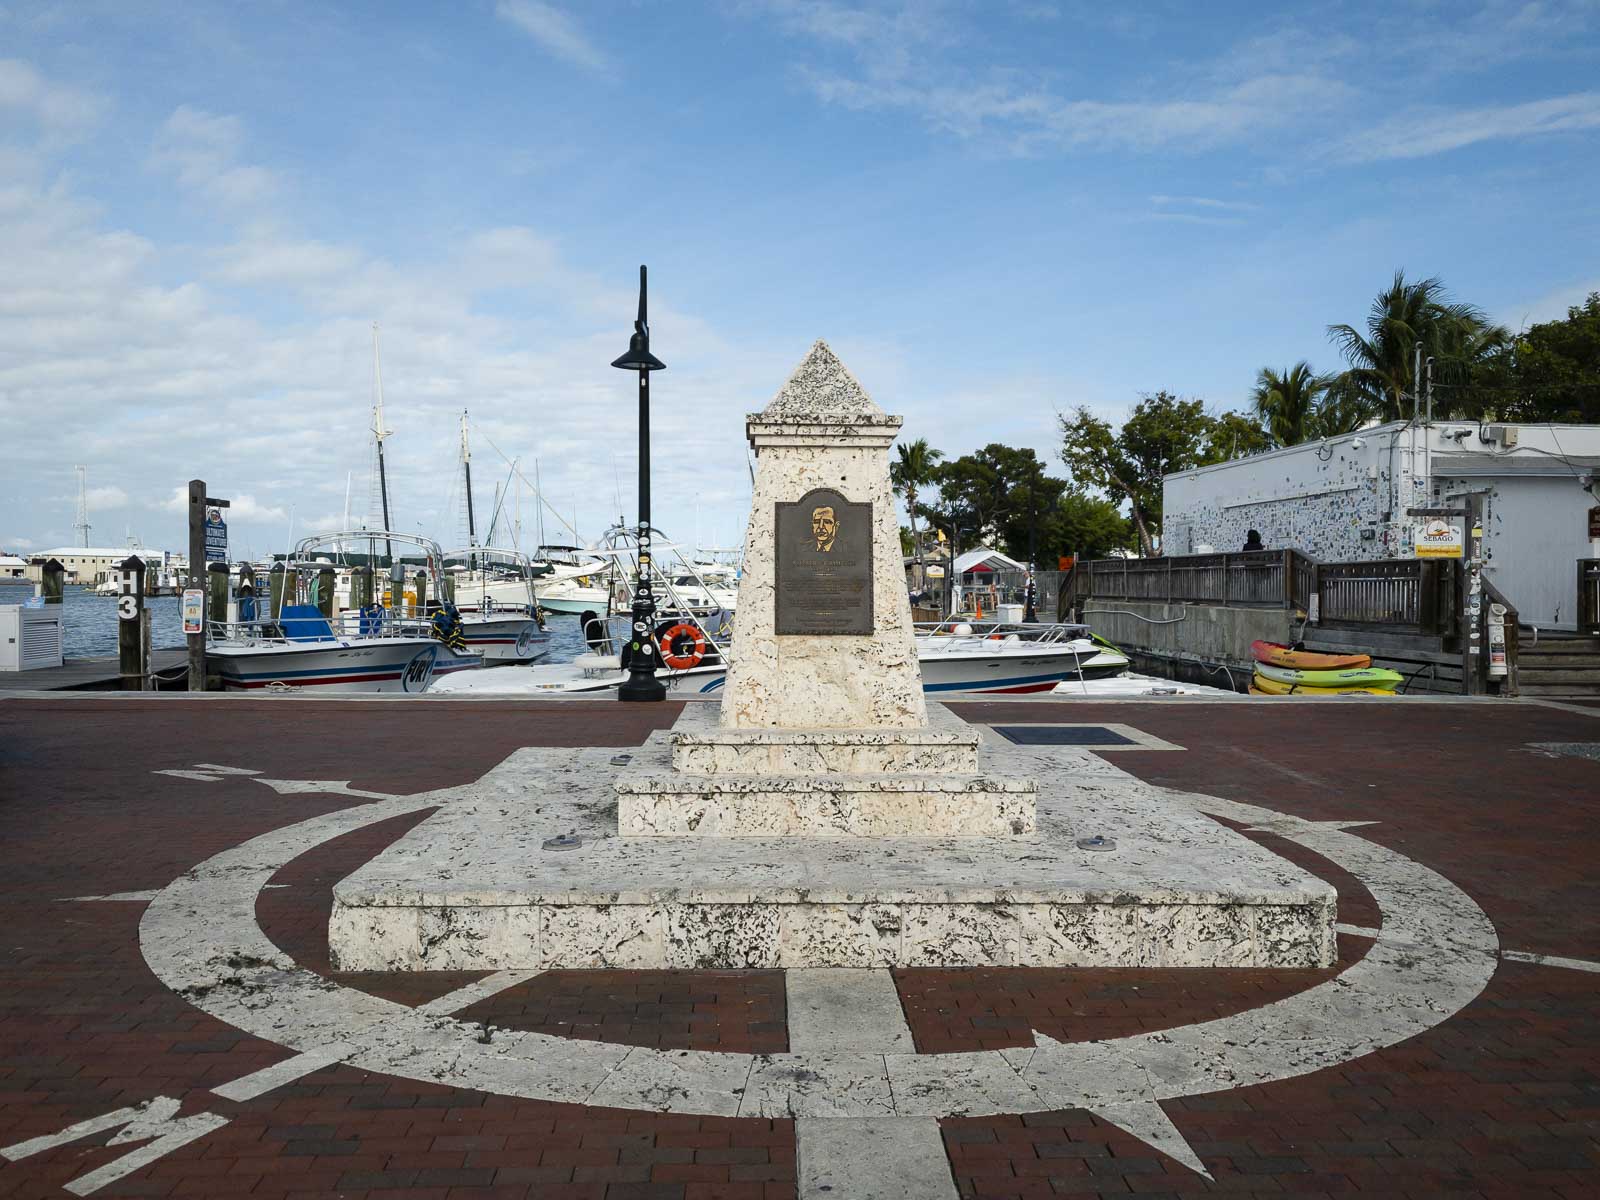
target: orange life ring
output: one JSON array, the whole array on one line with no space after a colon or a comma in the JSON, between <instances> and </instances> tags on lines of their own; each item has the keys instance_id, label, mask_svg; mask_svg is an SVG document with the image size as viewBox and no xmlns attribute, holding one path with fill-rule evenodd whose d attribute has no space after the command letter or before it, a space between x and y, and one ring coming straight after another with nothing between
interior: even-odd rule
<instances>
[{"instance_id":1,"label":"orange life ring","mask_svg":"<svg viewBox=\"0 0 1600 1200\"><path fill-rule=\"evenodd\" d=\"M705 657L708 647L703 631L697 625L687 622L680 622L667 629L659 638L663 664L673 669L686 670L698 666Z\"/></svg>"}]
</instances>

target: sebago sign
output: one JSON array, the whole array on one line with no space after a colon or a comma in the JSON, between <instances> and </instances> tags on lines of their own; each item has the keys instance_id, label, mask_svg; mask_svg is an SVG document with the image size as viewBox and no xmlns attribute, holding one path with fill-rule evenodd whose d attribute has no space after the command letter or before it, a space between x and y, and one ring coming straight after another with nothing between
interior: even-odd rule
<instances>
[{"instance_id":1,"label":"sebago sign","mask_svg":"<svg viewBox=\"0 0 1600 1200\"><path fill-rule=\"evenodd\" d=\"M1464 543L1461 527L1446 519L1433 516L1414 529L1414 553L1417 558L1462 558L1464 554Z\"/></svg>"}]
</instances>

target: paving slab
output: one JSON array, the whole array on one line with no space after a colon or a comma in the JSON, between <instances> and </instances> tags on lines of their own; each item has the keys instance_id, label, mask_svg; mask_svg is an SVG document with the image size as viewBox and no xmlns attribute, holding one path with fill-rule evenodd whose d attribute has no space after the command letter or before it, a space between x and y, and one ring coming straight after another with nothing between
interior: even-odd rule
<instances>
[{"instance_id":1,"label":"paving slab","mask_svg":"<svg viewBox=\"0 0 1600 1200\"><path fill-rule=\"evenodd\" d=\"M1016 703L961 707L968 718L1126 724L1186 750L1115 755L1114 777L1256 807L1256 815L1215 818L1339 887L1341 918L1379 936L1341 936L1339 962L1321 970L918 968L893 971L917 1053L885 1056L888 1094L898 1113L923 1098L939 1137L930 1141L908 1116L876 1159L907 1150L964 1198L1340 1194L1588 1197L1600 1193L1594 1125L1600 1065L1600 906L1590 903L1600 851L1592 760L1532 750L1536 744L1593 742L1593 716L1532 704L1425 702L1359 706L1242 702ZM51 1147L0 1165L0 1194L69 1197L68 1184L102 1183L91 1195L444 1196L743 1198L839 1197L805 1189L807 1124L838 1118L699 1114L520 1098L504 1066L474 1074L440 1052L436 1078L335 1062L242 1102L213 1091L292 1057L269 1022L253 1031L204 1010L211 997L168 989L139 950L147 899L214 855L310 818L473 784L523 745L631 747L671 720L673 705L460 704L93 698L0 704L0 1149L45 1140ZM1403 963L1472 962L1489 978L1474 999L1417 1033L1334 1065L1153 1100L1042 1109L988 1068L998 1058L1019 1078L1048 1048L1147 1037L1153 1047L1224 1015L1240 1018L1263 1046L1319 1043L1274 1018L1275 1006L1334 981L1337 1000L1386 933L1402 940L1379 966L1406 990L1426 983ZM631 1046L783 1054L786 1024L780 972L568 971L534 976L457 1014L470 1030L525 1018L572 1041L619 1041L625 1068ZM420 809L325 842L274 873L253 908L268 938L330 989L358 987L409 1012L486 978L480 973L338 975L327 961L332 887L425 814ZM1422 911L1414 892L1381 896L1325 854L1366 844L1432 871L1466 893L1492 924L1502 952L1442 942L1392 921ZM965 1071L982 1110L959 1115L940 1098ZM658 1079L647 1056L614 1089L641 1097ZM133 1111L156 1138L122 1138L108 1116ZM1193 1077L1200 1055L1149 1066L1177 1084ZM301 785L287 790L215 771L222 765ZM775 1105L786 1092L770 1073L763 1090Z\"/></svg>"}]
</instances>

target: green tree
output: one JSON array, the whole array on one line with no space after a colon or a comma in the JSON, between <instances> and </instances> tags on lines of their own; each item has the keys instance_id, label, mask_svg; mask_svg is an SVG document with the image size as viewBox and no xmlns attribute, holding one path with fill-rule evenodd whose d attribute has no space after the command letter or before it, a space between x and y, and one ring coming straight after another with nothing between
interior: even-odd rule
<instances>
[{"instance_id":1,"label":"green tree","mask_svg":"<svg viewBox=\"0 0 1600 1200\"><path fill-rule=\"evenodd\" d=\"M1600 424L1600 293L1590 293L1583 304L1569 307L1566 319L1536 324L1521 333L1475 376L1467 392L1473 416L1489 419Z\"/></svg>"},{"instance_id":2,"label":"green tree","mask_svg":"<svg viewBox=\"0 0 1600 1200\"><path fill-rule=\"evenodd\" d=\"M1103 558L1115 551L1128 549L1132 541L1131 523L1117 505L1103 498L1092 496L1080 488L1068 486L1042 528L1039 537L1040 562L1047 569L1054 560L1063 555L1075 554L1085 558Z\"/></svg>"},{"instance_id":3,"label":"green tree","mask_svg":"<svg viewBox=\"0 0 1600 1200\"><path fill-rule=\"evenodd\" d=\"M1373 414L1385 420L1402 420L1421 416L1415 372L1415 348L1420 342L1424 357L1434 358L1434 379L1457 395L1462 395L1476 368L1482 366L1509 338L1503 329L1489 324L1480 309L1450 300L1437 277L1408 283L1402 271L1397 271L1391 286L1376 297L1369 312L1364 333L1347 324L1330 325L1328 333L1349 364L1338 383L1347 393L1346 404L1365 404Z\"/></svg>"},{"instance_id":4,"label":"green tree","mask_svg":"<svg viewBox=\"0 0 1600 1200\"><path fill-rule=\"evenodd\" d=\"M1208 418L1199 466L1228 461L1275 448L1272 437L1257 419L1235 411L1227 411Z\"/></svg>"},{"instance_id":5,"label":"green tree","mask_svg":"<svg viewBox=\"0 0 1600 1200\"><path fill-rule=\"evenodd\" d=\"M975 452L940 464L937 469L939 504L922 508L922 514L942 529L958 528L963 549L983 541L1013 558L1049 566L1059 555L1076 551L1099 556L1129 544L1128 523L1115 504L1092 496L1045 472L1045 464L1032 448L1019 448L992 443Z\"/></svg>"},{"instance_id":6,"label":"green tree","mask_svg":"<svg viewBox=\"0 0 1600 1200\"><path fill-rule=\"evenodd\" d=\"M911 527L912 553L920 553L920 543L917 532L918 495L935 483L937 465L944 456L942 452L931 448L924 437L911 442L897 445L897 455L890 468L892 488L905 502ZM926 572L924 567L920 584L926 587Z\"/></svg>"},{"instance_id":7,"label":"green tree","mask_svg":"<svg viewBox=\"0 0 1600 1200\"><path fill-rule=\"evenodd\" d=\"M1165 391L1144 395L1120 430L1114 433L1109 423L1093 415L1085 406L1061 418L1062 458L1076 483L1125 499L1142 555L1153 556L1161 521L1163 476L1207 462L1208 440L1215 423L1199 400L1185 400Z\"/></svg>"}]
</instances>

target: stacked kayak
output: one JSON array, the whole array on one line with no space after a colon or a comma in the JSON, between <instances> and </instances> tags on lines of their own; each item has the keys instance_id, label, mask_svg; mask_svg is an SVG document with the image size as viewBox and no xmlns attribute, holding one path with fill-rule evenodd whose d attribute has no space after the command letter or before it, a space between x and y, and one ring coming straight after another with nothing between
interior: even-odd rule
<instances>
[{"instance_id":1,"label":"stacked kayak","mask_svg":"<svg viewBox=\"0 0 1600 1200\"><path fill-rule=\"evenodd\" d=\"M1391 696L1404 678L1396 672L1372 667L1370 656L1328 654L1297 649L1271 642L1257 641L1251 645L1256 665L1250 689L1253 695L1370 695Z\"/></svg>"}]
</instances>

